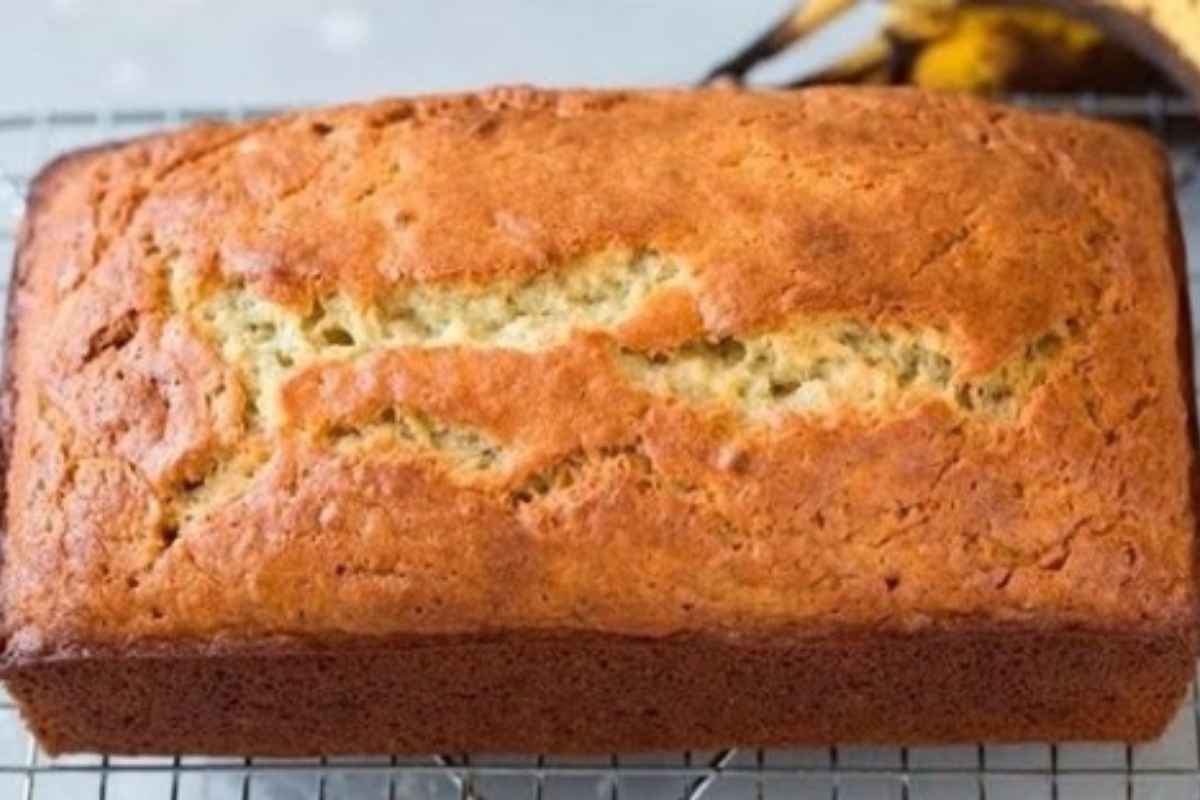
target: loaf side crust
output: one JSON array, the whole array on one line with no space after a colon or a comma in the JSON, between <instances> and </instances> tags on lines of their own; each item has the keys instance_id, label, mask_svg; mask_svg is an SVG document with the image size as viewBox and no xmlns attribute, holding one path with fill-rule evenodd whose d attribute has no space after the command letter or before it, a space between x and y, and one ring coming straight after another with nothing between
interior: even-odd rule
<instances>
[{"instance_id":1,"label":"loaf side crust","mask_svg":"<svg viewBox=\"0 0 1200 800\"><path fill-rule=\"evenodd\" d=\"M1111 633L1047 632L925 632L815 638L765 648L727 640L685 641L611 635L451 637L398 647L329 648L307 652L168 654L159 657L59 658L11 670L6 680L45 752L77 751L134 754L185 753L277 755L461 752L597 753L865 743L894 746L965 741L1005 742L1098 740L1145 741L1159 735L1177 708L1195 665L1187 638Z\"/></svg>"}]
</instances>

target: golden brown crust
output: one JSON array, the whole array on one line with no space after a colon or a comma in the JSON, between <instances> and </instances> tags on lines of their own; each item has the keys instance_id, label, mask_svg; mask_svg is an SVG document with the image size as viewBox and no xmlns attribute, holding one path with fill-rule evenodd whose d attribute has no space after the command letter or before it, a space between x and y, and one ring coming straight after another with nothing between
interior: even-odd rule
<instances>
[{"instance_id":1,"label":"golden brown crust","mask_svg":"<svg viewBox=\"0 0 1200 800\"><path fill-rule=\"evenodd\" d=\"M849 630L1097 629L1170 635L1190 629L1194 606L1189 395L1179 361L1179 256L1164 159L1148 138L1111 126L910 91L816 90L796 94L543 92L523 89L342 108L153 138L70 162L46 180L28 223L12 310L21 329L10 356L16 395L3 586L10 658L77 650L261 646L264 641L570 630L646 636L690 635L786 643ZM411 289L454 325L481 291L530 285L561 302L558 278L601 256L627 285L656 280L628 314L601 324L534 323L529 347L492 330L473 341L419 328L399 341L322 328L334 348L348 335L354 357L281 364L278 396L220 327L255 304L283 328L349 307L374 313ZM954 365L948 383L934 368L876 409L856 394L813 409L694 396L679 365L698 352L730 376L719 347L761 348L785 328L849 323L876 343L911 336ZM995 410L961 393L1018 372Z\"/></svg>"}]
</instances>

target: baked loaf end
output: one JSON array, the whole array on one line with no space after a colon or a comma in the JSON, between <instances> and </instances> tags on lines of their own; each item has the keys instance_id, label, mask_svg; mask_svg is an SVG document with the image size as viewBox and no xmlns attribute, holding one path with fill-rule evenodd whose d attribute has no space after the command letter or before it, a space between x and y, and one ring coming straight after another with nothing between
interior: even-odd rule
<instances>
[{"instance_id":1,"label":"baked loaf end","mask_svg":"<svg viewBox=\"0 0 1200 800\"><path fill-rule=\"evenodd\" d=\"M61 160L39 178L22 238L10 310L7 524L2 585L8 680L47 747L271 752L669 747L735 742L1149 736L1166 721L1191 672L1194 591L1190 350L1179 239L1165 163L1151 139L1113 126L912 91L565 93L512 89L306 112L255 123L195 128Z\"/></svg>"}]
</instances>

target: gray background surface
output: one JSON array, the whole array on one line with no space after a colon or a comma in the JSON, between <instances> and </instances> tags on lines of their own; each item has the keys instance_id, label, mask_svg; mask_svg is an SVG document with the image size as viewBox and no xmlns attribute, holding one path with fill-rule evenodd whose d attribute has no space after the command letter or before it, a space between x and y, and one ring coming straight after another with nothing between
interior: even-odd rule
<instances>
[{"instance_id":1,"label":"gray background surface","mask_svg":"<svg viewBox=\"0 0 1200 800\"><path fill-rule=\"evenodd\" d=\"M419 0L395 2L371 0L0 0L0 86L0 111L91 108L304 103L369 97L382 94L434 91L511 82L602 85L687 83L789 8L789 0ZM867 6L845 25L818 40L799 61L791 58L777 68L786 75L851 45L875 10Z\"/></svg>"}]
</instances>

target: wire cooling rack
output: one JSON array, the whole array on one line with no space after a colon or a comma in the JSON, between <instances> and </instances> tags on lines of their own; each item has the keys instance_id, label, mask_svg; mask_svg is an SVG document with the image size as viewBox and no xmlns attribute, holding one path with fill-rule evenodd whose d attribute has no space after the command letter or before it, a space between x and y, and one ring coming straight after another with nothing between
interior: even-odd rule
<instances>
[{"instance_id":1,"label":"wire cooling rack","mask_svg":"<svg viewBox=\"0 0 1200 800\"><path fill-rule=\"evenodd\" d=\"M432 755L424 758L370 757L291 759L212 758L168 755L151 759L86 754L52 759L37 749L7 695L0 691L0 799L47 800L299 800L347 798L370 800L697 800L781 800L800 797L845 800L946 800L953 797L986 800L1200 800L1200 698L1194 689L1160 741L1138 746L1075 743L904 748L843 747L797 750L737 750L589 757ZM203 119L244 119L272 114L273 108L50 112L0 117L0 294L6 295L14 241L29 180L39 166L63 151ZM1200 125L1186 100L1158 97L1108 97L1085 95L1068 97L1016 97L1024 105L1063 108L1115 118L1146 127L1170 145L1189 252L1200 262ZM1200 269L1188 275L1193 304L1200 295Z\"/></svg>"}]
</instances>

